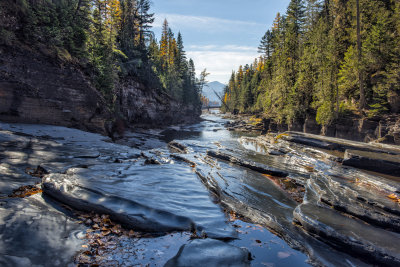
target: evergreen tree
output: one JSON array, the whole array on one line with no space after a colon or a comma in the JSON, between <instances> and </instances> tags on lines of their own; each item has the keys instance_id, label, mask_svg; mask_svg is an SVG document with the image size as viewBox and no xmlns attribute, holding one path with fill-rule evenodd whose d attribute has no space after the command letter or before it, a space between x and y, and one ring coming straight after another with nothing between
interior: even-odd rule
<instances>
[{"instance_id":1,"label":"evergreen tree","mask_svg":"<svg viewBox=\"0 0 400 267\"><path fill-rule=\"evenodd\" d=\"M148 41L151 34L151 25L154 21L154 13L149 13L150 7L150 1L148 0L138 0L138 17L139 31L138 29L139 35L139 46L141 50L145 50L146 48L146 41Z\"/></svg>"},{"instance_id":2,"label":"evergreen tree","mask_svg":"<svg viewBox=\"0 0 400 267\"><path fill-rule=\"evenodd\" d=\"M258 48L258 52L262 54L267 58L270 58L273 52L272 42L273 38L272 32L269 29L262 38L260 44Z\"/></svg>"},{"instance_id":3,"label":"evergreen tree","mask_svg":"<svg viewBox=\"0 0 400 267\"><path fill-rule=\"evenodd\" d=\"M271 29L264 34L258 50L264 55L260 60L255 60L251 66L240 67L232 76L225 90L224 99L226 103L225 109L238 110L242 112L251 112L261 110L269 117L278 122L285 122L289 124L296 119L315 118L319 124L326 126L345 114L356 113L361 106L369 117L393 111L398 112L395 99L400 96L400 90L398 86L400 79L399 64L400 60L399 1L389 0L370 1L366 0L337 0L333 1L323 0L292 0L284 16L277 14Z\"/></svg>"}]
</instances>

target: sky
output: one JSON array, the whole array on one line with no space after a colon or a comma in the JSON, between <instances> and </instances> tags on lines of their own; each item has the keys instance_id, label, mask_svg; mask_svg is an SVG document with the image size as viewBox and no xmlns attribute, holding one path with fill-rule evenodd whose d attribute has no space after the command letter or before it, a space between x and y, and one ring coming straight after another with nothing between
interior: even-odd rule
<instances>
[{"instance_id":1,"label":"sky","mask_svg":"<svg viewBox=\"0 0 400 267\"><path fill-rule=\"evenodd\" d=\"M151 12L155 14L155 21L153 25L153 30L157 39L160 40L162 24L165 18L169 22L169 26L176 35L180 31L182 35L187 57L194 59L197 75L205 68L210 74L206 79L210 81L218 81L222 83L227 83L233 70L237 70L240 65L251 64L258 55L257 48L263 35L270 28L277 13L285 13L290 0L171 0L151 0L152 4Z\"/></svg>"}]
</instances>

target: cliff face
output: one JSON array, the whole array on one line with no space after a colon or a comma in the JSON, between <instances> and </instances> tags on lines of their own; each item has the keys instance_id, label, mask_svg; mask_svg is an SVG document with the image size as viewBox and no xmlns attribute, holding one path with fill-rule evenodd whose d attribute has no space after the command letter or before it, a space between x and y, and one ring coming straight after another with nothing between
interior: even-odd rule
<instances>
[{"instance_id":1,"label":"cliff face","mask_svg":"<svg viewBox=\"0 0 400 267\"><path fill-rule=\"evenodd\" d=\"M37 123L58 125L77 128L85 130L104 133L104 125L105 121L111 119L111 115L107 110L101 96L90 84L82 72L71 64L61 65L56 63L55 60L42 55L40 53L26 49L22 49L12 50L7 47L0 47L0 120L10 122Z\"/></svg>"},{"instance_id":2,"label":"cliff face","mask_svg":"<svg viewBox=\"0 0 400 267\"><path fill-rule=\"evenodd\" d=\"M78 67L70 63L61 63L53 58L27 48L20 48L13 50L9 47L0 46L0 120L9 122L38 123L66 126L106 134L110 122L114 120L113 114L107 109L104 100L101 95L91 84L89 80ZM118 85L121 96L120 110L128 124L163 125L190 121L198 117L200 111L189 107L183 107L165 95L161 95L135 82L131 81Z\"/></svg>"},{"instance_id":3,"label":"cliff face","mask_svg":"<svg viewBox=\"0 0 400 267\"><path fill-rule=\"evenodd\" d=\"M124 117L129 124L135 124L151 126L158 126L192 122L198 119L201 113L201 109L195 107L190 105L183 105L172 99L166 94L157 92L144 87L141 83L131 81L120 83L119 88L121 96L120 109Z\"/></svg>"}]
</instances>

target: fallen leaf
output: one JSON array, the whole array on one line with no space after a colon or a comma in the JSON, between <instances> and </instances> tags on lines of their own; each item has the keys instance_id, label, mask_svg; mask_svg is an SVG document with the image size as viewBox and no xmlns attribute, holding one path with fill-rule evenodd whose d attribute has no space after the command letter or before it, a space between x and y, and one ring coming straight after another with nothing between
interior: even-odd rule
<instances>
[{"instance_id":1,"label":"fallen leaf","mask_svg":"<svg viewBox=\"0 0 400 267\"><path fill-rule=\"evenodd\" d=\"M102 231L102 235L105 236L109 235L110 233L111 235L111 231L107 230L108 231Z\"/></svg>"},{"instance_id":2,"label":"fallen leaf","mask_svg":"<svg viewBox=\"0 0 400 267\"><path fill-rule=\"evenodd\" d=\"M91 251L87 250L82 253L85 255L86 255L90 256L92 254Z\"/></svg>"},{"instance_id":3,"label":"fallen leaf","mask_svg":"<svg viewBox=\"0 0 400 267\"><path fill-rule=\"evenodd\" d=\"M130 230L128 234L131 238L132 237L135 235L135 232L132 230Z\"/></svg>"},{"instance_id":4,"label":"fallen leaf","mask_svg":"<svg viewBox=\"0 0 400 267\"><path fill-rule=\"evenodd\" d=\"M400 197L397 195L393 193L393 194L388 195L387 197L392 200L396 202L400 203Z\"/></svg>"}]
</instances>

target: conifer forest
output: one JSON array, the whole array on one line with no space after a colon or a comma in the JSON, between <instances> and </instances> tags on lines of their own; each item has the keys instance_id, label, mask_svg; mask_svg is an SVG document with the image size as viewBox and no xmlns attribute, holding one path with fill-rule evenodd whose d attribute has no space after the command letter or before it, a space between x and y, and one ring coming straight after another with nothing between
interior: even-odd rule
<instances>
[{"instance_id":1,"label":"conifer forest","mask_svg":"<svg viewBox=\"0 0 400 267\"><path fill-rule=\"evenodd\" d=\"M400 266L400 0L17 0L0 0L0 267L130 266L201 267L329 267Z\"/></svg>"},{"instance_id":2,"label":"conifer forest","mask_svg":"<svg viewBox=\"0 0 400 267\"><path fill-rule=\"evenodd\" d=\"M226 104L223 109L245 113L264 113L275 121L289 124L295 120L310 117L315 118L320 125L328 125L338 118L352 114L373 117L385 114L398 112L400 72L400 2L388 0L369 1L332 0L321 1L317 0L292 0L284 14L277 14L272 26L262 38L259 47L260 57L233 72L225 91L224 100Z\"/></svg>"}]
</instances>

